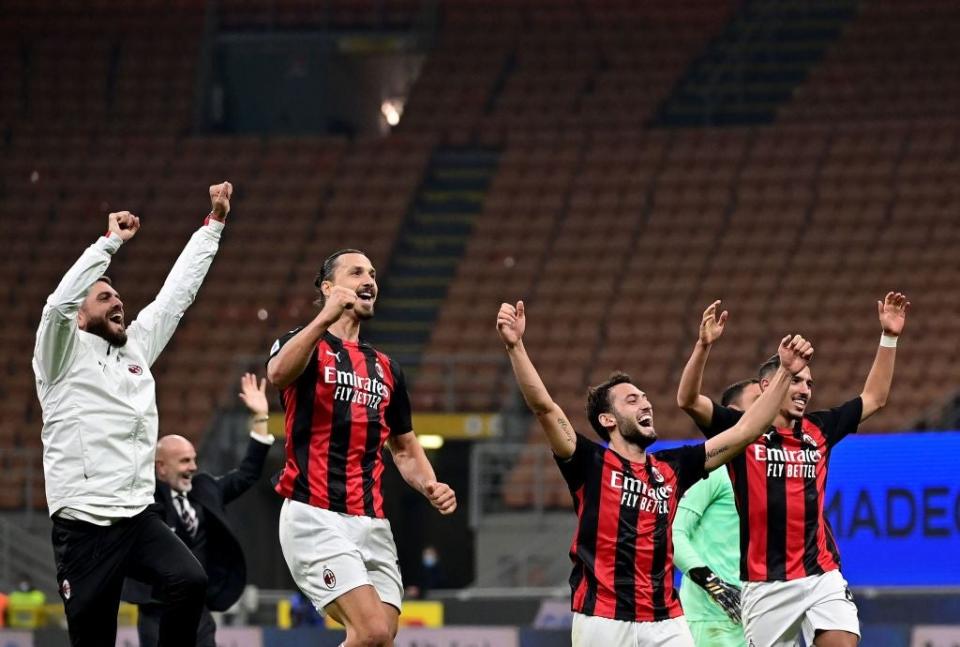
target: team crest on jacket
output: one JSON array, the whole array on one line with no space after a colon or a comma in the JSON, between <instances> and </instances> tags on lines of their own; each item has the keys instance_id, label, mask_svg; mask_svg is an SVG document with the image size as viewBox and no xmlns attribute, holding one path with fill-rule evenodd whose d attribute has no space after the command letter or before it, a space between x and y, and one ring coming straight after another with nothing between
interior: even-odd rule
<instances>
[{"instance_id":1,"label":"team crest on jacket","mask_svg":"<svg viewBox=\"0 0 960 647\"><path fill-rule=\"evenodd\" d=\"M61 594L65 600L69 600L72 594L72 588L68 580L64 579L60 587Z\"/></svg>"},{"instance_id":2,"label":"team crest on jacket","mask_svg":"<svg viewBox=\"0 0 960 647\"><path fill-rule=\"evenodd\" d=\"M663 483L665 480L663 476L660 472L655 466L650 466L650 470L654 480L658 483Z\"/></svg>"},{"instance_id":3,"label":"team crest on jacket","mask_svg":"<svg viewBox=\"0 0 960 647\"><path fill-rule=\"evenodd\" d=\"M134 364L130 364L128 367L129 372L135 375L140 375L143 373L143 369L138 365Z\"/></svg>"},{"instance_id":4,"label":"team crest on jacket","mask_svg":"<svg viewBox=\"0 0 960 647\"><path fill-rule=\"evenodd\" d=\"M323 580L325 585L330 589L334 589L336 585L336 577L332 570L328 568L325 568L322 573Z\"/></svg>"},{"instance_id":5,"label":"team crest on jacket","mask_svg":"<svg viewBox=\"0 0 960 647\"><path fill-rule=\"evenodd\" d=\"M802 443L804 446L808 446L815 449L817 448L817 442L809 435L803 432L802 437Z\"/></svg>"},{"instance_id":6,"label":"team crest on jacket","mask_svg":"<svg viewBox=\"0 0 960 647\"><path fill-rule=\"evenodd\" d=\"M383 368L379 362L375 362L375 370L378 376L381 380L385 379Z\"/></svg>"}]
</instances>

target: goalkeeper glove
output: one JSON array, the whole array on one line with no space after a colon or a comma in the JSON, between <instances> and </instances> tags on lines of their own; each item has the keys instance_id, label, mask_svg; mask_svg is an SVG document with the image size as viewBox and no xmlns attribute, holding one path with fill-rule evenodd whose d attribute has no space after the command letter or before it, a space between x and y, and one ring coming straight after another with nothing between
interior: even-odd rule
<instances>
[{"instance_id":1,"label":"goalkeeper glove","mask_svg":"<svg viewBox=\"0 0 960 647\"><path fill-rule=\"evenodd\" d=\"M741 592L737 587L721 579L709 568L704 566L689 569L687 576L706 591L710 596L735 623L741 624L740 606Z\"/></svg>"}]
</instances>

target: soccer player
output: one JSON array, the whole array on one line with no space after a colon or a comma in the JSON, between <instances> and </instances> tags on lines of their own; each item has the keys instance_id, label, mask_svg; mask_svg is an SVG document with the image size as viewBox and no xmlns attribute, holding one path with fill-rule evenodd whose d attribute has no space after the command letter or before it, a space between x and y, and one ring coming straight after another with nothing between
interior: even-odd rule
<instances>
[{"instance_id":1,"label":"soccer player","mask_svg":"<svg viewBox=\"0 0 960 647\"><path fill-rule=\"evenodd\" d=\"M442 514L451 514L457 506L454 490L438 480L412 428L410 405L403 374L396 362L359 339L361 322L373 317L378 290L375 270L367 256L357 249L344 249L331 254L324 262L315 282L320 310L311 322L286 334L273 344L268 365L268 379L280 390L286 426L286 464L276 479L276 491L285 498L280 517L280 543L293 579L319 611L328 613L347 628L346 647L394 644L403 591L395 543L382 507L381 476L383 471L382 448L386 444L401 475Z\"/></svg>"},{"instance_id":2,"label":"soccer player","mask_svg":"<svg viewBox=\"0 0 960 647\"><path fill-rule=\"evenodd\" d=\"M154 459L159 431L154 379L150 370L195 297L217 251L229 209L232 186L227 182L209 188L212 210L203 225L194 233L175 263L155 300L141 311L129 328L125 325L123 303L105 272L113 255L139 232L141 220L129 212L110 213L107 233L86 249L48 298L40 319L33 359L37 390L43 413L42 435L47 502L53 523L52 536L60 594L63 599L71 643L76 647L113 645L116 641L117 613L124 577L130 575L153 586L158 598L167 605L159 623L159 644L168 647L194 644L208 580L200 564L153 508L155 483Z\"/></svg>"},{"instance_id":3,"label":"soccer player","mask_svg":"<svg viewBox=\"0 0 960 647\"><path fill-rule=\"evenodd\" d=\"M636 645L640 647L692 647L693 643L674 589L671 526L680 496L694 483L741 451L769 426L792 377L803 369L813 352L811 345L800 336L784 337L778 351L784 363L774 376L770 388L731 429L701 444L649 454L645 451L656 439L652 406L645 394L624 373L615 373L605 382L588 390L587 416L598 435L610 444L607 448L576 433L561 408L552 400L522 344L526 323L523 301L513 305L502 303L496 324L525 400L538 419L571 492L579 523L569 554L574 564L571 580L573 620L572 647L592 645Z\"/></svg>"},{"instance_id":4,"label":"soccer player","mask_svg":"<svg viewBox=\"0 0 960 647\"><path fill-rule=\"evenodd\" d=\"M851 593L840 571L840 558L830 525L823 512L829 458L832 447L885 405L891 387L897 343L902 332L910 304L904 294L890 292L876 305L883 334L861 395L830 410L805 413L813 392L813 378L809 367L794 376L788 395L782 399L773 427L728 465L740 516L742 603L741 613L747 642L756 647L784 647L794 645L802 632L806 643L822 647L855 647L859 640L859 621ZM678 400L709 439L741 418L742 412L714 403L698 391L712 341L700 338L684 370ZM773 356L759 368L760 389L769 390L771 376L778 371L779 359ZM711 314L719 322L725 316Z\"/></svg>"},{"instance_id":5,"label":"soccer player","mask_svg":"<svg viewBox=\"0 0 960 647\"><path fill-rule=\"evenodd\" d=\"M726 470L719 469L710 473L708 478L693 485L680 501L673 527L675 563L685 576L680 589L680 600L695 643L698 647L743 647L746 643L740 618L739 541L739 517L735 504L732 486ZM727 387L722 394L721 404L743 411L760 396L758 379L746 379Z\"/></svg>"}]
</instances>

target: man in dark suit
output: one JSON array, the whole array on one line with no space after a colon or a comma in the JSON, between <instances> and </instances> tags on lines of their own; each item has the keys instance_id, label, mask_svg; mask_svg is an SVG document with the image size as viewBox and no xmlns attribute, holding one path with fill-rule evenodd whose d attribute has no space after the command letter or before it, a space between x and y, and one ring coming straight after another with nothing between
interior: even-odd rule
<instances>
[{"instance_id":1,"label":"man in dark suit","mask_svg":"<svg viewBox=\"0 0 960 647\"><path fill-rule=\"evenodd\" d=\"M215 647L216 625L209 611L225 611L238 600L246 584L246 566L241 547L226 517L225 506L248 490L261 476L266 456L274 439L267 433L268 405L265 393L265 381L258 382L255 375L248 373L242 377L240 395L253 416L253 427L246 455L237 468L221 476L197 471L196 452L191 442L181 436L167 435L158 441L156 459L157 481L155 501L163 507L160 513L168 525L188 547L206 571L208 578L206 604L198 629L196 647ZM158 643L159 620L164 606L150 599L149 591L138 583L127 587L127 599L141 603L138 624L141 647L156 647Z\"/></svg>"}]
</instances>

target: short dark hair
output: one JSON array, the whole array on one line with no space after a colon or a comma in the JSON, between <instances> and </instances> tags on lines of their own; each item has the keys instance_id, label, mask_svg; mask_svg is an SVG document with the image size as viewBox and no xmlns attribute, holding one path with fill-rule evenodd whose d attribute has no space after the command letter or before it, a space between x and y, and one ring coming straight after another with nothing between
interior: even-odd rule
<instances>
[{"instance_id":1,"label":"short dark hair","mask_svg":"<svg viewBox=\"0 0 960 647\"><path fill-rule=\"evenodd\" d=\"M113 287L113 283L110 277L106 275L102 275L94 282L104 282Z\"/></svg>"},{"instance_id":2,"label":"short dark hair","mask_svg":"<svg viewBox=\"0 0 960 647\"><path fill-rule=\"evenodd\" d=\"M610 441L610 434L600 423L598 418L600 414L611 412L611 405L609 393L613 386L625 383L634 384L631 377L627 374L616 370L603 383L588 388L587 392L586 415L598 436L606 442Z\"/></svg>"},{"instance_id":3,"label":"short dark hair","mask_svg":"<svg viewBox=\"0 0 960 647\"><path fill-rule=\"evenodd\" d=\"M350 253L358 253L366 256L365 252L361 250L352 248L345 248L334 252L327 257L323 262L320 270L316 276L314 284L318 294L317 298L313 303L322 309L325 303L325 297L322 292L321 288L322 282L331 280L335 272L338 260L340 256Z\"/></svg>"},{"instance_id":4,"label":"short dark hair","mask_svg":"<svg viewBox=\"0 0 960 647\"><path fill-rule=\"evenodd\" d=\"M780 359L777 353L766 360L760 367L758 371L758 380L763 380L768 378L780 368Z\"/></svg>"},{"instance_id":5,"label":"short dark hair","mask_svg":"<svg viewBox=\"0 0 960 647\"><path fill-rule=\"evenodd\" d=\"M745 389L750 385L759 383L758 378L749 378L737 382L726 387L722 393L720 402L722 406L727 406L741 398Z\"/></svg>"}]
</instances>

